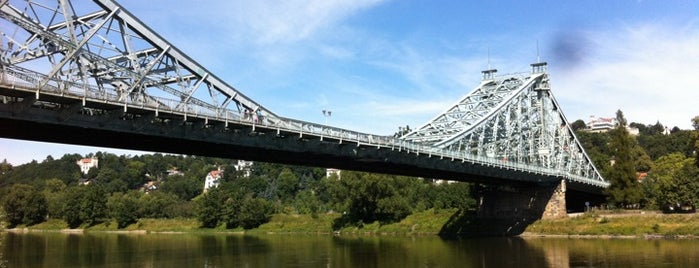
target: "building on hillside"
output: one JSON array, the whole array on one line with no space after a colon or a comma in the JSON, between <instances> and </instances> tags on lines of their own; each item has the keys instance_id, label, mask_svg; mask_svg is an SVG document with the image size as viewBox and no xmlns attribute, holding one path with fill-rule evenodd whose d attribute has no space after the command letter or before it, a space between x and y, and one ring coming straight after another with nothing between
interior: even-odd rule
<instances>
[{"instance_id":1,"label":"building on hillside","mask_svg":"<svg viewBox=\"0 0 699 268\"><path fill-rule=\"evenodd\" d=\"M160 182L151 180L152 181L149 181L142 186L142 190L147 194L158 189L159 185L159 183Z\"/></svg>"},{"instance_id":2,"label":"building on hillside","mask_svg":"<svg viewBox=\"0 0 699 268\"><path fill-rule=\"evenodd\" d=\"M326 178L328 178L334 175L339 179L341 178L341 170L339 169L328 168L327 170L326 168Z\"/></svg>"},{"instance_id":3,"label":"building on hillside","mask_svg":"<svg viewBox=\"0 0 699 268\"><path fill-rule=\"evenodd\" d=\"M218 187L220 183L220 179L222 178L224 171L219 168L208 173L205 179L204 190L202 191L207 192L207 190L211 188Z\"/></svg>"},{"instance_id":4,"label":"building on hillside","mask_svg":"<svg viewBox=\"0 0 699 268\"><path fill-rule=\"evenodd\" d=\"M184 174L183 172L179 171L177 167L173 167L170 169L166 170L167 175L168 177L173 176L183 176Z\"/></svg>"},{"instance_id":5,"label":"building on hillside","mask_svg":"<svg viewBox=\"0 0 699 268\"><path fill-rule=\"evenodd\" d=\"M98 158L94 156L90 158L83 158L77 161L76 163L80 168L81 172L84 174L88 174L89 170L94 167L94 168L98 168Z\"/></svg>"},{"instance_id":6,"label":"building on hillside","mask_svg":"<svg viewBox=\"0 0 699 268\"><path fill-rule=\"evenodd\" d=\"M445 184L450 184L455 183L458 181L448 180L438 179L434 179L432 180L434 184L438 185Z\"/></svg>"},{"instance_id":7,"label":"building on hillside","mask_svg":"<svg viewBox=\"0 0 699 268\"><path fill-rule=\"evenodd\" d=\"M618 125L618 121L614 118L604 118L602 117L596 118L592 115L587 123L586 121L586 131L594 133L605 133L613 129ZM640 132L638 128L631 127L629 126L625 126L630 135L634 136L638 136Z\"/></svg>"},{"instance_id":8,"label":"building on hillside","mask_svg":"<svg viewBox=\"0 0 699 268\"><path fill-rule=\"evenodd\" d=\"M602 117L596 118L592 115L589 120L586 123L587 131L595 133L603 133L615 128L618 123L616 119L617 118L604 118Z\"/></svg>"},{"instance_id":9,"label":"building on hillside","mask_svg":"<svg viewBox=\"0 0 699 268\"><path fill-rule=\"evenodd\" d=\"M252 167L254 163L253 161L238 160L234 167L235 168L237 172L241 172L243 178L244 177L250 177L251 173Z\"/></svg>"},{"instance_id":10,"label":"building on hillside","mask_svg":"<svg viewBox=\"0 0 699 268\"><path fill-rule=\"evenodd\" d=\"M635 173L637 174L637 180L638 182L642 182L647 178L648 174L647 172L639 172Z\"/></svg>"}]
</instances>

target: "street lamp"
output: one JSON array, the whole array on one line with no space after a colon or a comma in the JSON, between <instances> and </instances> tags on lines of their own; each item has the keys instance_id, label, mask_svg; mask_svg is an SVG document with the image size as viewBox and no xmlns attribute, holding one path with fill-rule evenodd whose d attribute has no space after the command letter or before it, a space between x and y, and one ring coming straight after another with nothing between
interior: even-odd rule
<instances>
[{"instance_id":1,"label":"street lamp","mask_svg":"<svg viewBox=\"0 0 699 268\"><path fill-rule=\"evenodd\" d=\"M325 125L327 125L328 117L330 117L332 113L332 111L324 109L323 108L322 112L325 118Z\"/></svg>"}]
</instances>

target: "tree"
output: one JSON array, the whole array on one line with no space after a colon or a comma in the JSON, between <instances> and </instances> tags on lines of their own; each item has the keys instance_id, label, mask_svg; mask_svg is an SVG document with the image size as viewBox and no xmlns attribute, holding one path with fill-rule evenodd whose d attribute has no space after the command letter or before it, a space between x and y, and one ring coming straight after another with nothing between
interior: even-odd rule
<instances>
[{"instance_id":1,"label":"tree","mask_svg":"<svg viewBox=\"0 0 699 268\"><path fill-rule=\"evenodd\" d=\"M453 183L437 185L436 188L438 191L435 202L435 208L456 208L466 210L474 209L476 205L476 201L471 197L471 184L463 182L457 182Z\"/></svg>"},{"instance_id":2,"label":"tree","mask_svg":"<svg viewBox=\"0 0 699 268\"><path fill-rule=\"evenodd\" d=\"M609 147L614 158L614 163L611 167L607 177L611 183L610 187L605 190L609 202L613 205L625 207L636 205L640 203L642 192L640 185L637 181L635 166L632 149L635 141L626 129L626 121L620 109L617 113L617 121L620 124L610 132L610 143Z\"/></svg>"},{"instance_id":3,"label":"tree","mask_svg":"<svg viewBox=\"0 0 699 268\"><path fill-rule=\"evenodd\" d=\"M10 227L13 227L20 224L25 224L30 225L39 223L44 221L47 213L47 202L44 196L37 189L32 186L23 184L16 184L11 187L9 193L3 198L3 207L6 219Z\"/></svg>"},{"instance_id":4,"label":"tree","mask_svg":"<svg viewBox=\"0 0 699 268\"><path fill-rule=\"evenodd\" d=\"M120 192L113 193L107 200L107 207L109 211L109 215L116 220L119 228L123 228L131 224L136 222L138 218L137 212L138 204L138 192L132 192L134 191L125 194Z\"/></svg>"},{"instance_id":5,"label":"tree","mask_svg":"<svg viewBox=\"0 0 699 268\"><path fill-rule=\"evenodd\" d=\"M213 228L217 226L222 220L222 216L223 206L226 197L225 192L221 189L217 188L213 188L195 199L197 206L197 217L201 223L203 227L209 228Z\"/></svg>"},{"instance_id":6,"label":"tree","mask_svg":"<svg viewBox=\"0 0 699 268\"><path fill-rule=\"evenodd\" d=\"M82 222L86 223L91 226L99 222L107 216L107 199L105 191L101 187L93 185L82 186L85 188L84 194L82 197L80 205L80 218Z\"/></svg>"},{"instance_id":7,"label":"tree","mask_svg":"<svg viewBox=\"0 0 699 268\"><path fill-rule=\"evenodd\" d=\"M129 189L135 189L140 186L147 181L145 177L146 172L145 167L145 163L133 159L131 160L126 160L127 164L126 165L126 180L125 180L127 184Z\"/></svg>"},{"instance_id":8,"label":"tree","mask_svg":"<svg viewBox=\"0 0 699 268\"><path fill-rule=\"evenodd\" d=\"M145 218L167 218L171 216L170 214L172 211L172 206L178 202L177 197L173 194L160 191L156 191L146 194L139 194L138 203L138 216Z\"/></svg>"},{"instance_id":9,"label":"tree","mask_svg":"<svg viewBox=\"0 0 699 268\"><path fill-rule=\"evenodd\" d=\"M189 174L182 176L172 176L167 178L162 184L160 190L167 193L171 193L177 196L181 200L190 200L195 197L202 193L203 189L203 180Z\"/></svg>"},{"instance_id":10,"label":"tree","mask_svg":"<svg viewBox=\"0 0 699 268\"><path fill-rule=\"evenodd\" d=\"M84 193L85 187L69 187L66 191L64 197L62 213L64 219L70 228L76 228L81 225L83 221L81 217L81 205Z\"/></svg>"},{"instance_id":11,"label":"tree","mask_svg":"<svg viewBox=\"0 0 699 268\"><path fill-rule=\"evenodd\" d=\"M401 195L394 185L398 184L396 176L383 175L355 172L343 172L342 180L336 183L340 186L334 189L335 198L339 200L343 199L347 210L346 222L358 222L369 223L377 221L386 222L392 222L402 219L410 213L411 209L410 205L405 195Z\"/></svg>"},{"instance_id":12,"label":"tree","mask_svg":"<svg viewBox=\"0 0 699 268\"><path fill-rule=\"evenodd\" d=\"M299 191L294 200L294 205L298 213L305 214L310 214L315 217L320 210L321 206L320 201L313 190L308 189L308 190Z\"/></svg>"},{"instance_id":13,"label":"tree","mask_svg":"<svg viewBox=\"0 0 699 268\"><path fill-rule=\"evenodd\" d=\"M653 207L657 207L670 204L685 203L699 204L697 199L699 196L699 182L697 179L697 169L693 164L692 158L688 158L680 153L674 153L669 155L660 157L656 162L654 168L649 172L648 177L644 183L644 189L648 197L649 206Z\"/></svg>"},{"instance_id":14,"label":"tree","mask_svg":"<svg viewBox=\"0 0 699 268\"><path fill-rule=\"evenodd\" d=\"M4 159L0 165L0 175L4 175L9 172L13 169L13 166L9 163L8 163L7 159Z\"/></svg>"},{"instance_id":15,"label":"tree","mask_svg":"<svg viewBox=\"0 0 699 268\"><path fill-rule=\"evenodd\" d=\"M59 179L55 178L54 179L50 179L45 182L43 193L47 201L48 207L48 218L62 218L64 196L65 194L65 190L67 187L63 181Z\"/></svg>"},{"instance_id":16,"label":"tree","mask_svg":"<svg viewBox=\"0 0 699 268\"><path fill-rule=\"evenodd\" d=\"M274 205L269 201L265 199L259 198L246 198L243 202L240 208L240 212L238 214L238 221L241 227L245 229L250 229L258 227L262 224L268 222L274 212Z\"/></svg>"},{"instance_id":17,"label":"tree","mask_svg":"<svg viewBox=\"0 0 699 268\"><path fill-rule=\"evenodd\" d=\"M277 196L283 203L293 198L296 194L298 190L299 186L299 179L290 169L286 168L281 171L277 177Z\"/></svg>"},{"instance_id":18,"label":"tree","mask_svg":"<svg viewBox=\"0 0 699 268\"><path fill-rule=\"evenodd\" d=\"M570 125L573 131L583 130L587 128L587 126L585 122L583 120L579 119L575 121Z\"/></svg>"}]
</instances>

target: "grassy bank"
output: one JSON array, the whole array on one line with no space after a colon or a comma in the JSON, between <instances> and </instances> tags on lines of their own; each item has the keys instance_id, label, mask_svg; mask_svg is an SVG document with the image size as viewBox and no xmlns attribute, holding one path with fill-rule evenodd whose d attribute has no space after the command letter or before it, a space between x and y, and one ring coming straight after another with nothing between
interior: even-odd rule
<instances>
[{"instance_id":1,"label":"grassy bank","mask_svg":"<svg viewBox=\"0 0 699 268\"><path fill-rule=\"evenodd\" d=\"M375 223L337 229L333 227L335 223L343 215L336 213L320 214L314 217L310 215L284 214L277 214L272 217L271 221L257 228L249 230L238 229L226 229L222 226L215 228L201 228L197 219L144 219L119 230L115 221L110 221L91 226L82 226L77 230L70 230L89 232L93 231L136 232L230 232L263 233L331 233L338 231L342 233L373 234L438 234L442 228L457 210L451 209L449 210L431 210L413 214L396 223L387 224ZM65 231L70 229L64 220L52 219L45 222L30 226L19 226L15 229L24 229L38 231Z\"/></svg>"},{"instance_id":2,"label":"grassy bank","mask_svg":"<svg viewBox=\"0 0 699 268\"><path fill-rule=\"evenodd\" d=\"M345 227L334 230L335 221L340 220L341 214L322 214L314 218L309 215L291 215L281 214L275 215L269 223L264 224L259 227L247 232L298 233L327 233L338 232L342 233L371 234L438 234L456 211L456 209L449 209L445 210L431 210L415 213L396 223L383 224L378 222L356 226Z\"/></svg>"},{"instance_id":3,"label":"grassy bank","mask_svg":"<svg viewBox=\"0 0 699 268\"><path fill-rule=\"evenodd\" d=\"M336 213L320 214L314 217L310 215L282 214L275 214L269 222L251 230L235 229L226 229L222 226L215 228L201 228L197 219L143 219L122 229L118 229L116 222L106 222L91 226L81 226L79 230L72 231L99 232L103 231L126 232L178 232L199 233L216 232L260 234L269 233L315 233L328 234L336 232L347 234L435 235L447 229L447 236L452 229L444 227L454 223L452 219L458 210L430 210L413 214L396 223L382 224L378 222L356 226L333 228L342 215ZM631 236L640 237L649 236L672 237L699 237L699 214L680 214L670 215L646 212L642 214L638 213L587 213L575 217L553 220L540 220L531 225L526 229L526 233L534 235L595 236ZM60 231L69 229L67 225L63 220L54 219L32 226L19 226L18 229L23 229L41 231Z\"/></svg>"},{"instance_id":4,"label":"grassy bank","mask_svg":"<svg viewBox=\"0 0 699 268\"><path fill-rule=\"evenodd\" d=\"M526 232L535 234L554 235L580 235L603 236L661 236L665 237L686 236L699 236L699 214L663 214L650 212L642 213L636 213L632 214L626 213L609 213L605 214L593 213L588 213L575 217L553 220L540 220L531 225L527 228Z\"/></svg>"}]
</instances>

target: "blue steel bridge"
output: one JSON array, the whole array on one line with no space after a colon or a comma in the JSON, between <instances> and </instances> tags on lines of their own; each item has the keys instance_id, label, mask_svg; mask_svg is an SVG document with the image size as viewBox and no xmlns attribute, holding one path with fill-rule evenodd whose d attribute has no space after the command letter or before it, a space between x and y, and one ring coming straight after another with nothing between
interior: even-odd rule
<instances>
[{"instance_id":1,"label":"blue steel bridge","mask_svg":"<svg viewBox=\"0 0 699 268\"><path fill-rule=\"evenodd\" d=\"M552 92L545 62L534 63L530 73L499 75L496 70L483 70L481 82L469 93L419 128L401 136L386 136L360 132L283 117L249 98L176 48L120 5L111 0L69 1L0 0L1 41L0 46L0 136L8 138L210 156L335 168L505 185L546 185L564 182L569 190L599 195L609 184L599 173L577 139Z\"/></svg>"}]
</instances>

